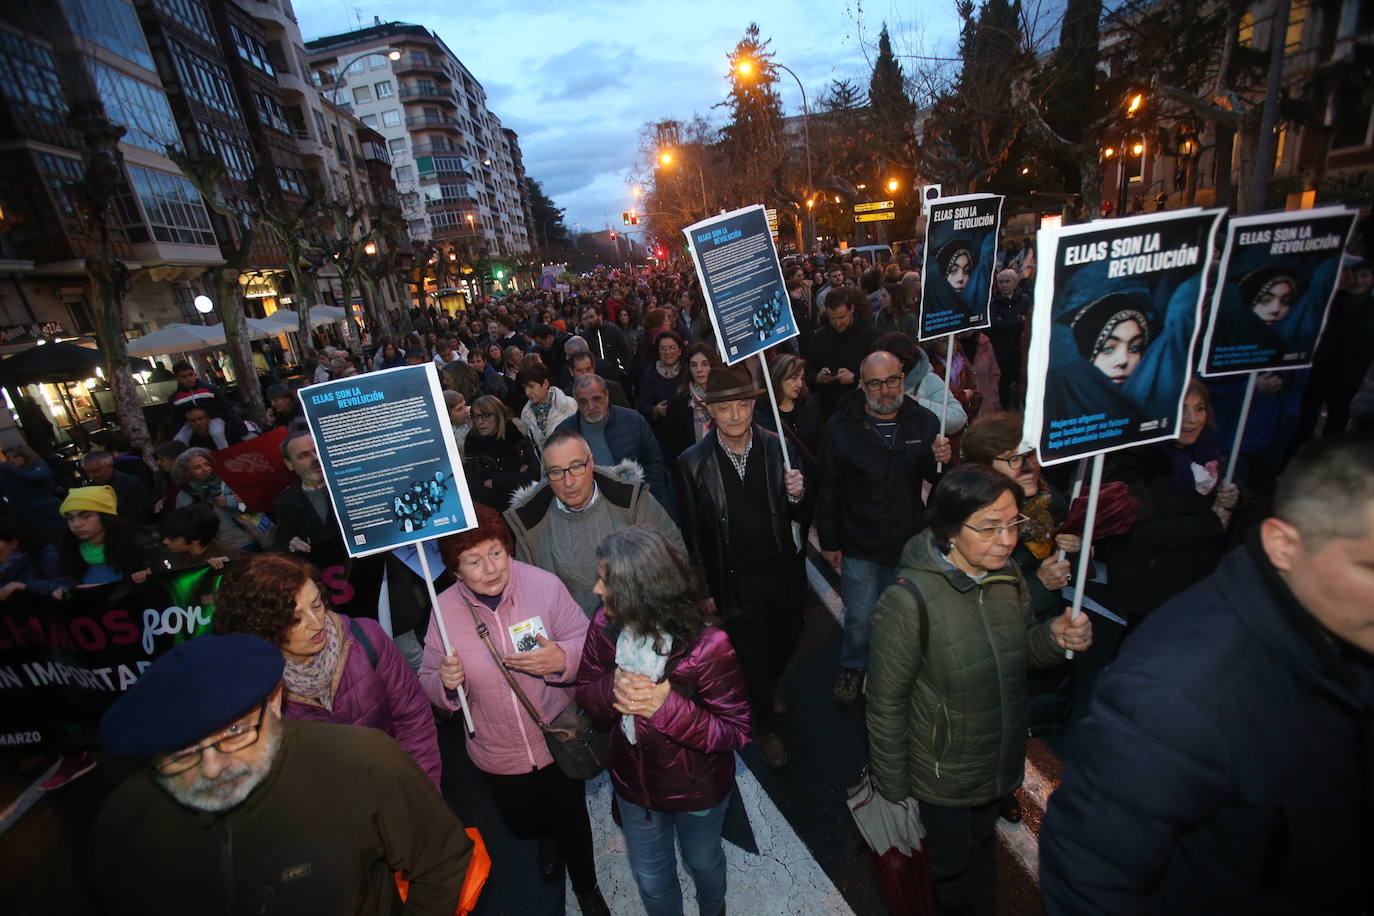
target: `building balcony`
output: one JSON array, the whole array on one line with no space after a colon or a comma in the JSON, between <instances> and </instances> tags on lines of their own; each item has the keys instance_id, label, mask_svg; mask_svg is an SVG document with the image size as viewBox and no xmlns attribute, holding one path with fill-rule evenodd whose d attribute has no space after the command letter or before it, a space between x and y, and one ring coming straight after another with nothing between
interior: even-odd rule
<instances>
[{"instance_id":1,"label":"building balcony","mask_svg":"<svg viewBox=\"0 0 1374 916\"><path fill-rule=\"evenodd\" d=\"M414 115L406 118L405 125L409 130L422 129L442 129L460 132L460 128L457 122L448 117L431 115Z\"/></svg>"},{"instance_id":2,"label":"building balcony","mask_svg":"<svg viewBox=\"0 0 1374 916\"><path fill-rule=\"evenodd\" d=\"M433 199L426 199L425 204L426 212L449 211L471 211L476 202L475 198L469 195L441 198Z\"/></svg>"},{"instance_id":3,"label":"building balcony","mask_svg":"<svg viewBox=\"0 0 1374 916\"><path fill-rule=\"evenodd\" d=\"M260 21L273 23L283 27L295 25L295 18L284 10L282 4L276 0L238 0L238 5L247 13Z\"/></svg>"},{"instance_id":4,"label":"building balcony","mask_svg":"<svg viewBox=\"0 0 1374 916\"><path fill-rule=\"evenodd\" d=\"M423 157L432 156L455 155L460 153L459 147L451 145L441 145L434 143L415 145L412 149L412 156L417 159Z\"/></svg>"},{"instance_id":5,"label":"building balcony","mask_svg":"<svg viewBox=\"0 0 1374 916\"><path fill-rule=\"evenodd\" d=\"M431 227L431 237L435 240L452 240L467 239L478 240L482 238L482 232L465 226Z\"/></svg>"},{"instance_id":6,"label":"building balcony","mask_svg":"<svg viewBox=\"0 0 1374 916\"><path fill-rule=\"evenodd\" d=\"M310 83L299 75L291 71L285 61L274 59L273 64L276 74L276 82L287 102L299 101L297 97L308 98L315 94L316 90Z\"/></svg>"},{"instance_id":7,"label":"building balcony","mask_svg":"<svg viewBox=\"0 0 1374 916\"><path fill-rule=\"evenodd\" d=\"M456 109L458 105L451 90L438 87L412 87L402 86L395 96L405 102L431 102L440 104L450 108Z\"/></svg>"},{"instance_id":8,"label":"building balcony","mask_svg":"<svg viewBox=\"0 0 1374 916\"><path fill-rule=\"evenodd\" d=\"M447 81L451 81L448 75L437 61L430 59L403 55L400 60L393 62L392 69L398 75L409 73L416 74L428 74Z\"/></svg>"}]
</instances>

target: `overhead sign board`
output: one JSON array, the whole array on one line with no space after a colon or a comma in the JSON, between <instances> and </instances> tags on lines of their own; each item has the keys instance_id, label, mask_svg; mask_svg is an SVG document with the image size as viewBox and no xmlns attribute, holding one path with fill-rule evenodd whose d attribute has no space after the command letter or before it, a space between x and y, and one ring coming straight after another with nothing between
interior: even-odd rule
<instances>
[{"instance_id":1,"label":"overhead sign board","mask_svg":"<svg viewBox=\"0 0 1374 916\"><path fill-rule=\"evenodd\" d=\"M853 209L855 213L866 213L875 211L890 210L894 209L894 200L883 200L856 204Z\"/></svg>"},{"instance_id":2,"label":"overhead sign board","mask_svg":"<svg viewBox=\"0 0 1374 916\"><path fill-rule=\"evenodd\" d=\"M854 215L854 219L856 223L891 220L895 219L895 213L890 211L886 212L864 213Z\"/></svg>"}]
</instances>

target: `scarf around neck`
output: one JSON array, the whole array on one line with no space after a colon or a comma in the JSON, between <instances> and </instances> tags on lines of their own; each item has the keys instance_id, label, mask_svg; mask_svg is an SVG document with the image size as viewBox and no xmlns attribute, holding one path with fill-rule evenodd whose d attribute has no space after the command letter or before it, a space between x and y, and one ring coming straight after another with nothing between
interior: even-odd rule
<instances>
[{"instance_id":1,"label":"scarf around neck","mask_svg":"<svg viewBox=\"0 0 1374 916\"><path fill-rule=\"evenodd\" d=\"M318 703L326 709L332 711L334 674L340 660L342 645L341 623L337 615L328 611L328 620L324 629L324 647L306 662L300 663L288 658L285 663L283 678L289 692L298 697Z\"/></svg>"},{"instance_id":2,"label":"scarf around neck","mask_svg":"<svg viewBox=\"0 0 1374 916\"><path fill-rule=\"evenodd\" d=\"M696 433L696 442L700 440L711 427L712 419L706 407L704 400L705 393L703 388L694 381L689 381L689 390L693 414L693 422Z\"/></svg>"},{"instance_id":3,"label":"scarf around neck","mask_svg":"<svg viewBox=\"0 0 1374 916\"><path fill-rule=\"evenodd\" d=\"M666 379L676 379L681 371L682 367L682 360L670 367L666 366L661 360L657 360L655 364L656 370L659 375Z\"/></svg>"},{"instance_id":4,"label":"scarf around neck","mask_svg":"<svg viewBox=\"0 0 1374 916\"><path fill-rule=\"evenodd\" d=\"M615 658L617 667L627 672L641 674L657 682L662 678L673 647L673 638L667 634L662 635L663 653L655 651L655 640L653 636L641 635L626 627L622 627L617 637ZM632 745L637 743L634 715L622 714L620 725L623 732Z\"/></svg>"}]
</instances>

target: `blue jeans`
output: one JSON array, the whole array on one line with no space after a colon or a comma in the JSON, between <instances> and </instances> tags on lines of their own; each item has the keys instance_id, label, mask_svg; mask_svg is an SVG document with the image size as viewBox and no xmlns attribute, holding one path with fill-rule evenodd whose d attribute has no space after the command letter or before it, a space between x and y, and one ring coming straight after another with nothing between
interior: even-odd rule
<instances>
[{"instance_id":1,"label":"blue jeans","mask_svg":"<svg viewBox=\"0 0 1374 916\"><path fill-rule=\"evenodd\" d=\"M626 842L629 861L647 916L683 916L683 900L678 878L674 834L681 847L683 862L694 881L700 916L717 916L725 902L726 880L726 862L721 837L722 826L729 799L729 795L706 813L647 811L619 797L622 827Z\"/></svg>"},{"instance_id":2,"label":"blue jeans","mask_svg":"<svg viewBox=\"0 0 1374 916\"><path fill-rule=\"evenodd\" d=\"M841 668L858 669L867 668L870 633L870 619L873 607L881 593L897 579L898 567L844 556L841 569L841 588L844 605L843 636L840 657Z\"/></svg>"}]
</instances>

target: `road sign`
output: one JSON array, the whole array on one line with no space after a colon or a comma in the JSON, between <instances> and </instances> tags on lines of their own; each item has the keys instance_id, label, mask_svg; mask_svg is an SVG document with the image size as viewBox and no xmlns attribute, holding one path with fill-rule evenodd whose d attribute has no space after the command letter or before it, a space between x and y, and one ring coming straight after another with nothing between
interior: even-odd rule
<instances>
[{"instance_id":1,"label":"road sign","mask_svg":"<svg viewBox=\"0 0 1374 916\"><path fill-rule=\"evenodd\" d=\"M932 184L922 186L922 213L927 215L930 202L939 198L942 196L942 186L939 184Z\"/></svg>"},{"instance_id":2,"label":"road sign","mask_svg":"<svg viewBox=\"0 0 1374 916\"><path fill-rule=\"evenodd\" d=\"M770 233L775 243L778 241L779 234L778 231L778 221L777 210L774 208L765 208L765 214Z\"/></svg>"},{"instance_id":3,"label":"road sign","mask_svg":"<svg viewBox=\"0 0 1374 916\"><path fill-rule=\"evenodd\" d=\"M888 211L886 212L856 214L853 220L857 223L892 220L895 219L895 213Z\"/></svg>"},{"instance_id":4,"label":"road sign","mask_svg":"<svg viewBox=\"0 0 1374 916\"><path fill-rule=\"evenodd\" d=\"M856 204L853 209L855 213L866 213L875 211L892 210L894 207L894 200L885 200Z\"/></svg>"}]
</instances>

